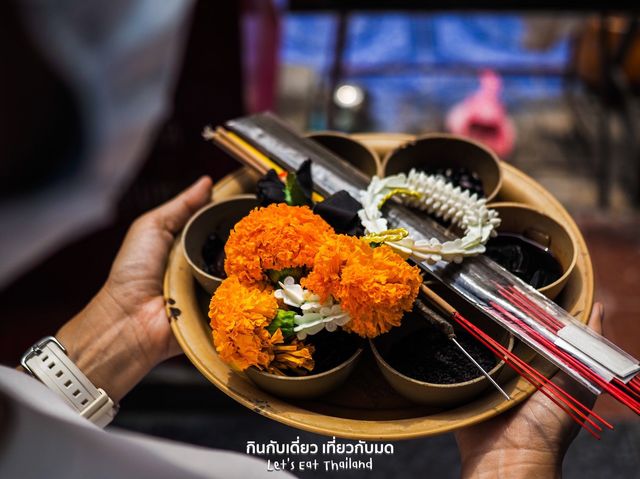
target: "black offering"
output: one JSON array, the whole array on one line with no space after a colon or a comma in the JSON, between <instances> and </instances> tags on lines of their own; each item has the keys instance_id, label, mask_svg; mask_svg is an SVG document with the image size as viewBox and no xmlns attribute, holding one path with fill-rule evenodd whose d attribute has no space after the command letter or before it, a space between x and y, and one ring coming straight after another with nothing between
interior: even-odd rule
<instances>
[{"instance_id":1,"label":"black offering","mask_svg":"<svg viewBox=\"0 0 640 479\"><path fill-rule=\"evenodd\" d=\"M308 336L304 341L311 344L316 348L313 357L316 365L310 374L318 374L329 370L341 364L350 358L362 344L362 339L356 335L348 333L342 330L338 330L333 332L323 330L316 334Z\"/></svg>"},{"instance_id":2,"label":"black offering","mask_svg":"<svg viewBox=\"0 0 640 479\"><path fill-rule=\"evenodd\" d=\"M443 177L446 181L451 183L455 186L459 187L463 190L467 190L473 194L477 194L479 198L485 197L485 194L482 182L478 174L475 172L463 167L447 167L445 168L439 168L432 171L427 171L427 173Z\"/></svg>"},{"instance_id":3,"label":"black offering","mask_svg":"<svg viewBox=\"0 0 640 479\"><path fill-rule=\"evenodd\" d=\"M437 384L451 384L469 381L482 375L479 370L447 336L427 323L424 327L402 338L392 345L385 359L390 366L404 375L420 381ZM487 372L496 367L497 361L492 352L464 331L456 331L456 338L462 346L480 365Z\"/></svg>"},{"instance_id":4,"label":"black offering","mask_svg":"<svg viewBox=\"0 0 640 479\"><path fill-rule=\"evenodd\" d=\"M225 242L217 235L214 233L208 236L202 248L202 257L204 261L204 271L214 276L221 278L226 278L226 274L224 270L225 254L224 250Z\"/></svg>"},{"instance_id":5,"label":"black offering","mask_svg":"<svg viewBox=\"0 0 640 479\"><path fill-rule=\"evenodd\" d=\"M549 285L561 277L563 273L562 267L548 248L545 248L537 243L520 235L505 233L501 233L496 237L491 239L486 246L486 255L512 273L536 289Z\"/></svg>"}]
</instances>

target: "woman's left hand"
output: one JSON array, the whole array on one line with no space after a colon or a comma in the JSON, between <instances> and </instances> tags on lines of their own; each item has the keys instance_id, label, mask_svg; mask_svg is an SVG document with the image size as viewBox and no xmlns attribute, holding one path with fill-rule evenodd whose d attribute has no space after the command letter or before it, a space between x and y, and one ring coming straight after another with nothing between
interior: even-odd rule
<instances>
[{"instance_id":1,"label":"woman's left hand","mask_svg":"<svg viewBox=\"0 0 640 479\"><path fill-rule=\"evenodd\" d=\"M179 353L180 349L171 331L165 308L162 285L167 259L176 235L195 212L210 200L212 183L210 178L203 177L188 189L172 200L138 218L131 226L115 259L107 281L100 291L82 311L59 330L56 337L66 348L70 357L95 385L104 389L116 403L158 363Z\"/></svg>"}]
</instances>

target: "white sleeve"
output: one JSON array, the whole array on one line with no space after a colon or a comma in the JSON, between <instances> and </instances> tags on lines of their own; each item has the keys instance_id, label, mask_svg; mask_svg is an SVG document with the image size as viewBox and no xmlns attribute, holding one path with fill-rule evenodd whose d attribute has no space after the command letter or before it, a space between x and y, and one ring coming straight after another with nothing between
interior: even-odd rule
<instances>
[{"instance_id":1,"label":"white sleeve","mask_svg":"<svg viewBox=\"0 0 640 479\"><path fill-rule=\"evenodd\" d=\"M167 478L292 478L290 474L267 471L266 462L237 453L201 448L114 430L104 431L77 414L59 397L35 379L15 370L0 366L0 477L16 477L27 478L58 477L71 479L128 477L162 479Z\"/></svg>"}]
</instances>

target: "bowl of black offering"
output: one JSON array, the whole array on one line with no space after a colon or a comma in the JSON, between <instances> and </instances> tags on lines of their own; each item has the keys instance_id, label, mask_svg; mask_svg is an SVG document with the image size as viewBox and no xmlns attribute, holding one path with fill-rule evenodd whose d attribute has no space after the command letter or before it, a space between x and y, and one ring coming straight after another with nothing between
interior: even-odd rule
<instances>
[{"instance_id":1,"label":"bowl of black offering","mask_svg":"<svg viewBox=\"0 0 640 479\"><path fill-rule=\"evenodd\" d=\"M490 200L496 196L502 184L502 174L497 156L490 150L478 143L458 136L440 133L425 135L407 143L390 152L383 161L383 174L387 176L415 169L429 174L438 175L462 189L486 198Z\"/></svg>"},{"instance_id":2,"label":"bowl of black offering","mask_svg":"<svg viewBox=\"0 0 640 479\"><path fill-rule=\"evenodd\" d=\"M182 249L193 275L202 287L211 295L226 276L224 270L224 246L234 225L254 208L260 205L255 195L237 195L237 196L207 205L197 212L190 220L184 229L182 236Z\"/></svg>"},{"instance_id":3,"label":"bowl of black offering","mask_svg":"<svg viewBox=\"0 0 640 479\"><path fill-rule=\"evenodd\" d=\"M381 174L381 163L379 157L374 151L364 144L351 138L347 135L339 132L329 131L322 131L318 132L312 132L306 135L308 138L312 139L351 164L370 177Z\"/></svg>"},{"instance_id":4,"label":"bowl of black offering","mask_svg":"<svg viewBox=\"0 0 640 479\"><path fill-rule=\"evenodd\" d=\"M486 246L486 255L518 277L553 300L563 289L574 269L577 261L578 247L573 237L564 226L549 216L527 205L516 203L495 203L489 206L499 212L501 222L497 237L491 239Z\"/></svg>"},{"instance_id":5,"label":"bowl of black offering","mask_svg":"<svg viewBox=\"0 0 640 479\"><path fill-rule=\"evenodd\" d=\"M444 333L414 310L405 316L400 326L370 341L371 348L379 368L386 380L399 394L416 403L445 408L451 408L467 402L476 397L491 385L486 377ZM488 349L465 331L456 329L455 334L458 342L491 377L495 380L505 365L504 361L500 360ZM481 317L475 322L486 332L511 351L515 342L513 336L493 322Z\"/></svg>"},{"instance_id":6,"label":"bowl of black offering","mask_svg":"<svg viewBox=\"0 0 640 479\"><path fill-rule=\"evenodd\" d=\"M245 372L251 380L264 390L280 397L295 399L309 399L321 396L340 386L351 373L357 364L363 352L363 340L356 335L341 330L330 332L324 330L316 334L306 337L305 342L313 345L315 349L313 356L315 364L314 368L309 374L302 376L287 376L277 375L261 371L254 367L248 368Z\"/></svg>"}]
</instances>

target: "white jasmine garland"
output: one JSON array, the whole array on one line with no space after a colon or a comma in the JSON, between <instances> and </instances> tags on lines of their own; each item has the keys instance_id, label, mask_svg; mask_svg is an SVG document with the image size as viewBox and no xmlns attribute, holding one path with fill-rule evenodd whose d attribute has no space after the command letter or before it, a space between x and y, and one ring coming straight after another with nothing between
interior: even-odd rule
<instances>
[{"instance_id":1,"label":"white jasmine garland","mask_svg":"<svg viewBox=\"0 0 640 479\"><path fill-rule=\"evenodd\" d=\"M350 317L330 296L325 302L321 303L319 297L310 291L303 288L300 284L296 283L294 277L288 276L283 281L278 283L281 288L275 290L274 295L277 299L281 300L287 305L298 308L302 310L302 314L296 314L294 318L295 327L294 330L299 340L303 340L309 335L316 334L324 329L330 332L336 331L338 327L343 326L350 321Z\"/></svg>"},{"instance_id":2,"label":"white jasmine garland","mask_svg":"<svg viewBox=\"0 0 640 479\"><path fill-rule=\"evenodd\" d=\"M447 182L441 177L427 174L412 169L408 175L402 173L384 178L373 177L367 189L361 192L360 201L363 207L358 213L362 224L368 235L373 235L405 257L410 257L416 261L434 264L439 261L460 263L464 257L477 255L485 252L485 245L489 238L496 235L495 229L499 226L500 220L496 211L486 207L486 200ZM452 223L464 230L464 237L442 243L435 238L428 240L414 240L407 234L398 236L398 230L388 230L388 222L382 215L380 208L393 195L399 195L405 205L420 209Z\"/></svg>"}]
</instances>

